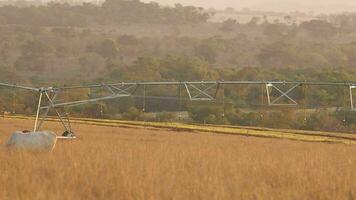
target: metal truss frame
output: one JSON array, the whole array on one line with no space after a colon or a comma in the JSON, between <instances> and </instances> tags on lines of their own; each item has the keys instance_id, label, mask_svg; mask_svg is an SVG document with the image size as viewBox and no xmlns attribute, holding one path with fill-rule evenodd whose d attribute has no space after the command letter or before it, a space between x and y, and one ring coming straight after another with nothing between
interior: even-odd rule
<instances>
[{"instance_id":1,"label":"metal truss frame","mask_svg":"<svg viewBox=\"0 0 356 200\"><path fill-rule=\"evenodd\" d=\"M183 84L185 88L189 98L189 100L194 101L214 101L218 92L220 84L219 83L215 84L195 83L191 83L187 82ZM211 94L212 91L215 94Z\"/></svg>"},{"instance_id":2,"label":"metal truss frame","mask_svg":"<svg viewBox=\"0 0 356 200\"><path fill-rule=\"evenodd\" d=\"M102 88L106 90L109 94L105 96L101 97L87 99L83 100L73 101L61 103L57 102L57 98L59 94L64 90L60 89L56 89L52 88L40 89L39 101L35 119L34 132L40 130L45 120L48 116L49 112L53 109L65 130L64 135L58 138L65 139L76 138L71 128L70 121L68 116L64 117L61 114L58 108L65 107L72 107L90 103L112 99L114 99L131 96L137 89L139 85L128 85L114 86L110 85L102 84ZM43 106L43 97L48 101L48 104Z\"/></svg>"},{"instance_id":3,"label":"metal truss frame","mask_svg":"<svg viewBox=\"0 0 356 200\"><path fill-rule=\"evenodd\" d=\"M83 100L73 101L61 103L55 103L51 106L54 107L70 107L77 106L89 103L95 103L95 102L107 100L114 99L131 96L134 94L137 89L139 85L137 84L128 85L124 84L120 86L118 85L113 86L115 85L102 84L100 88L106 89L106 90L109 94L105 96L101 97L87 99ZM66 90L64 89L57 88L52 90L57 91L55 92ZM46 106L40 108L46 108L50 106L50 105Z\"/></svg>"},{"instance_id":4,"label":"metal truss frame","mask_svg":"<svg viewBox=\"0 0 356 200\"><path fill-rule=\"evenodd\" d=\"M33 131L36 132L40 130L43 124L47 118L50 111L53 109L65 130L65 131L62 136L58 136L58 138L63 139L74 139L75 137L72 130L69 118L68 116L63 116L60 112L58 108L54 106L55 104L60 91L51 90L45 89L47 90L40 90L39 98L36 115L34 129ZM42 105L46 99L48 103L47 107Z\"/></svg>"},{"instance_id":5,"label":"metal truss frame","mask_svg":"<svg viewBox=\"0 0 356 200\"><path fill-rule=\"evenodd\" d=\"M220 88L226 85L265 85L268 102L268 106L294 106L298 105L297 100L293 99L290 94L297 88L304 85L311 86L326 86L349 87L351 111L356 111L356 106L353 98L356 90L356 83L326 82L296 81L222 81L194 81L176 82L132 82L110 83L106 83L81 86L57 87L38 88L23 86L15 84L0 83L0 87L4 87L25 90L38 93L39 95L35 122L34 131L39 131L50 112L53 109L63 126L68 136L58 138L74 138L68 116L63 116L60 112L59 108L77 106L89 103L93 103L101 101L126 97L135 97L136 90L142 85L144 89L144 96L146 99L146 86L183 86L190 101L215 101ZM82 100L71 101L65 102L61 102L57 99L59 94L68 90L74 90L76 89L102 89L107 93L100 96ZM275 89L279 95L273 99L270 90ZM286 85L291 86L286 90L282 90L280 85ZM284 99L291 103L277 103ZM46 101L47 105L43 105Z\"/></svg>"},{"instance_id":6,"label":"metal truss frame","mask_svg":"<svg viewBox=\"0 0 356 200\"><path fill-rule=\"evenodd\" d=\"M292 98L289 94L295 90L297 88L303 84L299 83L290 85L292 86L286 91L284 91L278 87L276 83L267 83L266 86L266 91L268 103L269 106L297 106L298 104L298 102ZM271 92L270 91L271 89L275 89L279 94L280 95L276 98L272 100ZM291 103L278 103L279 101L283 99L283 98L289 101Z\"/></svg>"}]
</instances>

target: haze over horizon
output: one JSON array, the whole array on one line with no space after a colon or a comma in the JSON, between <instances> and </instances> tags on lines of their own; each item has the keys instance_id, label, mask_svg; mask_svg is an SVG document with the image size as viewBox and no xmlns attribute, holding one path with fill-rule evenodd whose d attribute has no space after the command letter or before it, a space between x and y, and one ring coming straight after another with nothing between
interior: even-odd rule
<instances>
[{"instance_id":1,"label":"haze over horizon","mask_svg":"<svg viewBox=\"0 0 356 200\"><path fill-rule=\"evenodd\" d=\"M327 13L354 12L356 12L356 0L315 0L311 1L303 0L139 0L145 2L156 2L162 5L173 6L178 3L185 5L191 5L206 8L225 9L231 7L239 10L243 8L248 8L254 10L267 11L284 12L288 12L299 11L304 12ZM40 2L55 1L64 2L68 1L77 2L101 2L106 0L31 0ZM0 0L1 2L6 0Z\"/></svg>"},{"instance_id":2,"label":"haze over horizon","mask_svg":"<svg viewBox=\"0 0 356 200\"><path fill-rule=\"evenodd\" d=\"M255 10L273 11L280 12L286 12L299 11L308 12L312 11L320 13L348 12L356 12L356 0L315 0L311 1L301 0L238 0L240 1L232 0L142 0L148 2L154 1L159 3L163 5L173 5L177 3L180 3L184 5L191 5L198 6L206 8L224 9L228 7L232 7L236 9L249 8Z\"/></svg>"}]
</instances>

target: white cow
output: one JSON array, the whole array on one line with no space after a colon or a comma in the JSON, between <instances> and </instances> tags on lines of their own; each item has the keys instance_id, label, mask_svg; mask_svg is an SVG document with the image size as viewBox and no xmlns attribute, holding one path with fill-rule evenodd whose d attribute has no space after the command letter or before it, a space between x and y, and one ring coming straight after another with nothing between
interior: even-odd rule
<instances>
[{"instance_id":1,"label":"white cow","mask_svg":"<svg viewBox=\"0 0 356 200\"><path fill-rule=\"evenodd\" d=\"M54 148L57 140L57 136L54 133L50 132L32 132L26 133L20 132L16 132L12 134L10 138L7 142L5 146L10 149L17 150L39 151L52 151Z\"/></svg>"}]
</instances>

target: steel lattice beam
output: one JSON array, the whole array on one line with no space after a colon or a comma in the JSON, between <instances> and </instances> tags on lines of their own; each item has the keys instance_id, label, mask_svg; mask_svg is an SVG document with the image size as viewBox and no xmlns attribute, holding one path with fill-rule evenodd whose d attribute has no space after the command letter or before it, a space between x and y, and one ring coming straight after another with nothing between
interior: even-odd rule
<instances>
[{"instance_id":1,"label":"steel lattice beam","mask_svg":"<svg viewBox=\"0 0 356 200\"><path fill-rule=\"evenodd\" d=\"M277 86L277 85L273 83L270 83L266 84L266 89L268 104L270 106L294 106L298 105L298 102L292 98L289 94L301 85L300 83L294 84L286 91L284 91ZM272 100L271 97L270 91L271 89L275 89L279 94L280 95L276 98ZM290 103L278 103L279 101L283 99L283 98L287 99Z\"/></svg>"},{"instance_id":2,"label":"steel lattice beam","mask_svg":"<svg viewBox=\"0 0 356 200\"><path fill-rule=\"evenodd\" d=\"M0 83L0 87L4 87L18 89L27 90L37 92L41 91L40 90L40 88L37 88L25 86L14 84Z\"/></svg>"},{"instance_id":3,"label":"steel lattice beam","mask_svg":"<svg viewBox=\"0 0 356 200\"><path fill-rule=\"evenodd\" d=\"M148 86L161 85L169 86L170 85L180 85L184 86L186 84L190 84L195 85L199 84L212 85L218 85L216 84L223 85L258 85L275 84L273 85L280 84L299 84L313 86L311 85L320 86L345 86L347 87L351 85L355 85L356 83L344 82L328 82L306 81L184 81L176 82L178 81L166 82L162 81L164 82L131 82L111 83L107 83L104 85L108 86L112 86L135 85L144 85ZM55 89L68 89L68 90L72 89L95 88L102 88L104 84L90 84L92 85L78 86L70 86L54 88Z\"/></svg>"},{"instance_id":4,"label":"steel lattice beam","mask_svg":"<svg viewBox=\"0 0 356 200\"><path fill-rule=\"evenodd\" d=\"M131 96L135 98L137 89L141 86L145 88L148 86L183 86L188 96L190 101L215 101L220 88L224 88L224 85L234 85L238 86L245 85L265 85L267 94L268 104L270 106L285 106L298 105L298 102L289 95L300 86L323 86L348 87L350 92L350 102L352 111L356 111L355 101L354 98L356 87L356 83L338 82L326 82L304 81L183 81L173 81L171 82L165 81L163 82L132 82L110 83L94 84L83 86L48 87L42 87L38 88L5 83L0 83L0 87L12 88L17 89L26 90L39 93L39 98L36 116L34 131L39 130L47 117L51 109L55 111L67 132L71 132L69 120L66 122L57 109L63 107L69 107L106 100L127 97ZM64 91L77 89L104 89L108 94L99 97L72 101L58 103L57 98L58 94ZM276 90L279 96L278 96L273 99L270 90L272 89ZM281 89L280 85L288 86L290 89L283 90ZM48 104L44 106L43 103L43 98L47 99ZM291 103L278 103L283 99ZM146 98L146 94L144 94L144 98Z\"/></svg>"},{"instance_id":5,"label":"steel lattice beam","mask_svg":"<svg viewBox=\"0 0 356 200\"><path fill-rule=\"evenodd\" d=\"M185 83L184 85L189 98L192 101L211 101L215 100L216 95L219 89L218 84L207 84L207 85L203 83L198 84L194 83ZM214 94L210 94L213 90Z\"/></svg>"}]
</instances>

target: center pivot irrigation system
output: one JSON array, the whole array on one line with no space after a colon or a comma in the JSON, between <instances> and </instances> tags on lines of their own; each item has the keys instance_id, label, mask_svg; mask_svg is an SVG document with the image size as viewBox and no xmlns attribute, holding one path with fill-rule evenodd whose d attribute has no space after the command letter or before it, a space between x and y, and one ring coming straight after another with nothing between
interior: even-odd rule
<instances>
[{"instance_id":1,"label":"center pivot irrigation system","mask_svg":"<svg viewBox=\"0 0 356 200\"><path fill-rule=\"evenodd\" d=\"M54 110L63 126L65 130L62 136L57 137L62 139L75 138L70 125L69 117L61 115L58 109L65 107L71 107L89 103L93 103L101 101L126 97L143 97L137 95L137 91L140 87L144 92L144 98L146 98L146 86L174 86L179 87L179 89L183 88L189 101L215 101L218 95L220 90L224 90L224 86L229 85L243 86L254 85L259 85L265 87L266 91L267 101L267 106L298 106L298 101L290 94L299 87L308 86L318 86L346 88L349 90L350 106L350 110L356 111L356 106L353 99L356 92L356 83L350 82L323 82L301 81L180 81L178 82L132 82L110 83L96 84L81 86L51 87L43 87L39 88L23 86L14 84L0 83L0 87L4 87L16 89L26 90L38 93L38 103L34 127L33 131L36 132L40 130L50 111ZM58 94L78 89L85 89L106 91L105 95L101 92L98 97L90 97L86 99L81 99L74 101L70 101L64 102L57 99ZM274 95L271 95L272 91L274 91ZM155 97L158 98L166 98L164 97Z\"/></svg>"}]
</instances>

